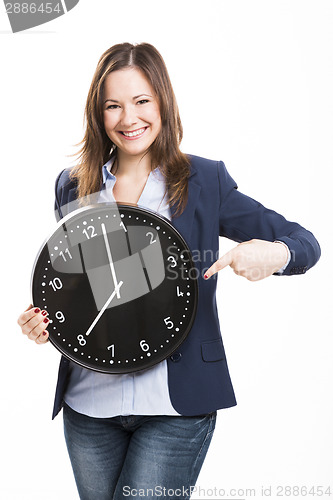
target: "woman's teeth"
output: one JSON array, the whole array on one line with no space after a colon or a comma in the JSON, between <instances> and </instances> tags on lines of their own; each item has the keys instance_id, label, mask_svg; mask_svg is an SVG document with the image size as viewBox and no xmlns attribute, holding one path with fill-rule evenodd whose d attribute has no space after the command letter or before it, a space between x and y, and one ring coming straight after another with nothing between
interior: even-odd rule
<instances>
[{"instance_id":1,"label":"woman's teeth","mask_svg":"<svg viewBox=\"0 0 333 500\"><path fill-rule=\"evenodd\" d=\"M145 128L144 128L131 132L124 132L124 131L121 133L127 137L134 137L141 134L145 131Z\"/></svg>"}]
</instances>

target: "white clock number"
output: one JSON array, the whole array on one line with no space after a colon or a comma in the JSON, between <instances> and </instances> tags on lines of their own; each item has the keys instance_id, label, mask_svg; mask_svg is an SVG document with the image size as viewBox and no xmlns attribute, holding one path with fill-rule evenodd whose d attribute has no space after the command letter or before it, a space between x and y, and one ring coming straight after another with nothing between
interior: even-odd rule
<instances>
[{"instance_id":1,"label":"white clock number","mask_svg":"<svg viewBox=\"0 0 333 500\"><path fill-rule=\"evenodd\" d=\"M152 232L148 232L147 231L146 236L150 236L150 244L155 243L156 241L156 239L154 239L154 234Z\"/></svg>"},{"instance_id":2,"label":"white clock number","mask_svg":"<svg viewBox=\"0 0 333 500\"><path fill-rule=\"evenodd\" d=\"M81 346L85 346L87 342L86 341L86 340L82 334L81 334L77 336L77 339L80 345Z\"/></svg>"},{"instance_id":3,"label":"white clock number","mask_svg":"<svg viewBox=\"0 0 333 500\"><path fill-rule=\"evenodd\" d=\"M184 294L184 292L180 291L179 286L177 286L177 296L183 296Z\"/></svg>"},{"instance_id":4,"label":"white clock number","mask_svg":"<svg viewBox=\"0 0 333 500\"><path fill-rule=\"evenodd\" d=\"M145 352L149 351L150 347L149 346L146 342L145 340L141 340L140 342L140 346L143 351Z\"/></svg>"},{"instance_id":5,"label":"white clock number","mask_svg":"<svg viewBox=\"0 0 333 500\"><path fill-rule=\"evenodd\" d=\"M166 259L171 262L170 267L172 267L172 268L176 266L177 264L176 260L174 256L170 256Z\"/></svg>"},{"instance_id":6,"label":"white clock number","mask_svg":"<svg viewBox=\"0 0 333 500\"><path fill-rule=\"evenodd\" d=\"M83 231L83 235L84 233L88 240L89 239L90 239L96 236L97 236L97 234L94 226L90 225L85 229Z\"/></svg>"},{"instance_id":7,"label":"white clock number","mask_svg":"<svg viewBox=\"0 0 333 500\"><path fill-rule=\"evenodd\" d=\"M56 278L55 278L49 282L49 285L52 286L54 292L55 291L61 289L63 285L61 281L57 276Z\"/></svg>"},{"instance_id":8,"label":"white clock number","mask_svg":"<svg viewBox=\"0 0 333 500\"><path fill-rule=\"evenodd\" d=\"M65 317L63 313L61 311L57 311L55 314L56 319L60 322L58 323L63 323L65 321Z\"/></svg>"},{"instance_id":9,"label":"white clock number","mask_svg":"<svg viewBox=\"0 0 333 500\"><path fill-rule=\"evenodd\" d=\"M115 348L114 344L111 345L106 348L110 351L111 351L111 356L114 357L115 353L114 346Z\"/></svg>"},{"instance_id":10,"label":"white clock number","mask_svg":"<svg viewBox=\"0 0 333 500\"><path fill-rule=\"evenodd\" d=\"M66 248L64 253L63 251L62 253L62 250L59 254L63 259L66 263L67 261L66 257L65 252L69 258L72 259L72 256L68 248Z\"/></svg>"},{"instance_id":11,"label":"white clock number","mask_svg":"<svg viewBox=\"0 0 333 500\"><path fill-rule=\"evenodd\" d=\"M173 322L171 321L170 317L168 317L164 319L164 321L168 329L172 329L174 326Z\"/></svg>"}]
</instances>

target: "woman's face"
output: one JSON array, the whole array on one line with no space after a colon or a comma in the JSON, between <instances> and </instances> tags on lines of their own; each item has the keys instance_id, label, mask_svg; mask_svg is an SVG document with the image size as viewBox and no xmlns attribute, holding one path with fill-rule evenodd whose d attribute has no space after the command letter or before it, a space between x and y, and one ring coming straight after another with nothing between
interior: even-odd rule
<instances>
[{"instance_id":1,"label":"woman's face","mask_svg":"<svg viewBox=\"0 0 333 500\"><path fill-rule=\"evenodd\" d=\"M136 68L128 68L115 71L106 77L104 88L103 110L105 131L110 139L119 149L124 154L131 157L136 156L141 157L147 150L155 140L161 129L161 119L158 101L150 84L146 78L140 70Z\"/></svg>"}]
</instances>

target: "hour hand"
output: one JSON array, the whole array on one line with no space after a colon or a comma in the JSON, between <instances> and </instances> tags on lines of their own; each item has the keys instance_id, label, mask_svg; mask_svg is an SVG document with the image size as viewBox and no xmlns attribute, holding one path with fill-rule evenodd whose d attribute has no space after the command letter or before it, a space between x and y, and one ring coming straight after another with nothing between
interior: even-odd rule
<instances>
[{"instance_id":1,"label":"hour hand","mask_svg":"<svg viewBox=\"0 0 333 500\"><path fill-rule=\"evenodd\" d=\"M102 315L109 305L117 293L119 293L119 290L123 283L123 281L120 281L117 285L112 293L102 308L99 313L86 332L85 335L88 336L91 332L99 320Z\"/></svg>"},{"instance_id":2,"label":"hour hand","mask_svg":"<svg viewBox=\"0 0 333 500\"><path fill-rule=\"evenodd\" d=\"M107 236L107 232L104 223L102 223L101 226L102 231L109 262L110 267L113 280L117 296L117 298L120 298L119 288L117 283L117 279L116 275L110 247L109 242Z\"/></svg>"}]
</instances>

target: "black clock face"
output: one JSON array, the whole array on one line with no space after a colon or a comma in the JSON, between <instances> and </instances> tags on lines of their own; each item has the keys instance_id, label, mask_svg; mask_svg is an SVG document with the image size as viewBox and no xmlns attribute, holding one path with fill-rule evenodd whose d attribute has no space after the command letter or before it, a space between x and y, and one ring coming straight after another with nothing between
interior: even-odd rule
<instances>
[{"instance_id":1,"label":"black clock face","mask_svg":"<svg viewBox=\"0 0 333 500\"><path fill-rule=\"evenodd\" d=\"M189 248L182 237L168 220L148 210L135 206L112 203L103 203L77 210L59 222L58 227L42 248L36 260L32 276L32 290L33 304L48 311L50 322L48 328L50 341L66 357L84 367L106 373L127 373L147 368L165 359L184 341L192 326L196 312L198 291L196 275Z\"/></svg>"}]
</instances>

